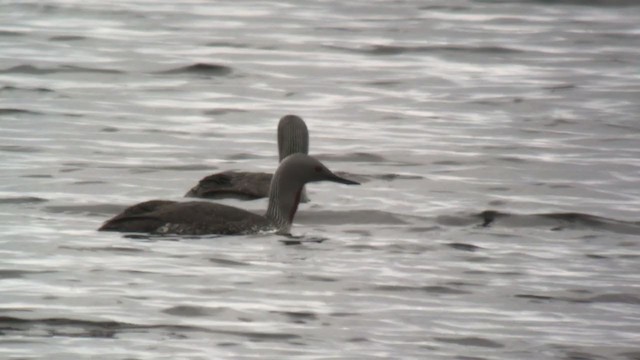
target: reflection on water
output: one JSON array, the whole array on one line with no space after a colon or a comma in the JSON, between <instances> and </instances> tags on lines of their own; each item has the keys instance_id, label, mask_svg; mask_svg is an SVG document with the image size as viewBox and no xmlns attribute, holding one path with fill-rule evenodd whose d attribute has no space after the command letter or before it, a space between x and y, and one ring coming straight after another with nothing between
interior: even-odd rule
<instances>
[{"instance_id":1,"label":"reflection on water","mask_svg":"<svg viewBox=\"0 0 640 360\"><path fill-rule=\"evenodd\" d=\"M638 73L640 7L634 1L455 1L257 2L5 2L0 13L0 253L0 358L240 358L244 357L514 359L638 359L639 210ZM94 230L125 206L152 199L178 200L198 180L214 172L229 170L273 172L277 165L276 128L280 116L297 113L309 126L312 153L341 175L364 183L358 189L309 184L311 202L300 205L292 238L268 233L234 237L162 237L100 233ZM261 214L267 208L265 199L248 202L223 201Z\"/></svg>"}]
</instances>

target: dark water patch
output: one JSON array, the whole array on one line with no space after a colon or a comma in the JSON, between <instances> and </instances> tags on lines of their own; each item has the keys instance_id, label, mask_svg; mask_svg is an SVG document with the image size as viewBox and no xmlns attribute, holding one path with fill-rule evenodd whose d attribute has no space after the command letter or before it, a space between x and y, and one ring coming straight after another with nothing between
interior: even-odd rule
<instances>
[{"instance_id":1,"label":"dark water patch","mask_svg":"<svg viewBox=\"0 0 640 360\"><path fill-rule=\"evenodd\" d=\"M445 226L470 226L478 224L478 220L476 217L463 215L440 215L435 218L436 223ZM491 223L485 220L481 225L486 226Z\"/></svg>"},{"instance_id":2,"label":"dark water patch","mask_svg":"<svg viewBox=\"0 0 640 360\"><path fill-rule=\"evenodd\" d=\"M368 175L372 179L388 181L401 180L415 180L424 179L424 177L423 176L408 174L402 174L386 173L388 174Z\"/></svg>"},{"instance_id":3,"label":"dark water patch","mask_svg":"<svg viewBox=\"0 0 640 360\"><path fill-rule=\"evenodd\" d=\"M349 47L330 45L324 46L326 47L335 50L345 51L369 55L379 56L383 56L418 53L463 53L487 55L515 54L527 52L519 49L501 46L477 46L455 45L437 45L415 46L385 45L375 45L355 48Z\"/></svg>"},{"instance_id":4,"label":"dark water patch","mask_svg":"<svg viewBox=\"0 0 640 360\"><path fill-rule=\"evenodd\" d=\"M502 156L495 158L500 161L512 163L518 163L518 164L527 162L527 160L525 159L514 156Z\"/></svg>"},{"instance_id":5,"label":"dark water patch","mask_svg":"<svg viewBox=\"0 0 640 360\"><path fill-rule=\"evenodd\" d=\"M49 200L43 198L27 196L28 197L18 197L0 198L0 205L5 204L31 204L47 202Z\"/></svg>"},{"instance_id":6,"label":"dark water patch","mask_svg":"<svg viewBox=\"0 0 640 360\"><path fill-rule=\"evenodd\" d=\"M434 161L433 160L432 165L449 166L458 166L463 165L463 163L459 161L451 160L437 160L439 161Z\"/></svg>"},{"instance_id":7,"label":"dark water patch","mask_svg":"<svg viewBox=\"0 0 640 360\"><path fill-rule=\"evenodd\" d=\"M59 247L59 249L64 249L77 251L98 252L122 253L136 253L145 252L145 250L143 249L129 247L117 246L92 247L88 247L70 246L64 245Z\"/></svg>"},{"instance_id":8,"label":"dark water patch","mask_svg":"<svg viewBox=\"0 0 640 360\"><path fill-rule=\"evenodd\" d=\"M27 178L53 178L53 176L48 174L32 174L28 175L24 175L20 177Z\"/></svg>"},{"instance_id":9,"label":"dark water patch","mask_svg":"<svg viewBox=\"0 0 640 360\"><path fill-rule=\"evenodd\" d=\"M28 35L25 33L16 31L4 30L0 30L0 37L15 37Z\"/></svg>"},{"instance_id":10,"label":"dark water patch","mask_svg":"<svg viewBox=\"0 0 640 360\"><path fill-rule=\"evenodd\" d=\"M142 325L108 320L104 321L84 320L65 318L54 318L26 319L7 316L0 316L0 333L17 332L27 336L44 337L64 336L69 337L112 338L117 334L123 332L147 332L151 330L160 330L168 333L185 332L193 332L195 331L213 333L222 333L194 326L176 325Z\"/></svg>"},{"instance_id":11,"label":"dark water patch","mask_svg":"<svg viewBox=\"0 0 640 360\"><path fill-rule=\"evenodd\" d=\"M31 89L26 89L13 86L9 85L5 85L7 86L0 87L0 92L5 91L14 91L29 90Z\"/></svg>"},{"instance_id":12,"label":"dark water patch","mask_svg":"<svg viewBox=\"0 0 640 360\"><path fill-rule=\"evenodd\" d=\"M435 340L441 342L452 343L460 345L469 346L483 347L492 348L503 348L504 345L494 341L482 338L476 337L461 337L457 338L449 337L446 338L442 337L436 337Z\"/></svg>"},{"instance_id":13,"label":"dark water patch","mask_svg":"<svg viewBox=\"0 0 640 360\"><path fill-rule=\"evenodd\" d=\"M482 0L480 1L495 3L503 3L522 2L526 2L539 4L543 4L551 6L565 5L580 6L598 6L609 7L607 6L616 7L621 6L625 7L630 6L639 6L640 4L635 0Z\"/></svg>"},{"instance_id":14,"label":"dark water patch","mask_svg":"<svg viewBox=\"0 0 640 360\"><path fill-rule=\"evenodd\" d=\"M472 292L467 291L446 286L437 285L435 286L418 286L420 287L397 285L378 285L373 287L375 291L376 290L388 292L424 292L432 294L448 295L469 294Z\"/></svg>"},{"instance_id":15,"label":"dark water patch","mask_svg":"<svg viewBox=\"0 0 640 360\"><path fill-rule=\"evenodd\" d=\"M218 108L214 109L211 109L204 111L204 114L209 115L225 115L231 113L241 113L246 112L248 111L243 109L227 108Z\"/></svg>"},{"instance_id":16,"label":"dark water patch","mask_svg":"<svg viewBox=\"0 0 640 360\"><path fill-rule=\"evenodd\" d=\"M376 81L366 82L365 84L371 85L373 86L390 87L399 85L403 84L403 80L379 80L381 81Z\"/></svg>"},{"instance_id":17,"label":"dark water patch","mask_svg":"<svg viewBox=\"0 0 640 360\"><path fill-rule=\"evenodd\" d=\"M215 64L198 63L191 65L163 71L157 72L159 74L191 74L211 76L225 76L230 74L233 72L231 68L227 66Z\"/></svg>"},{"instance_id":18,"label":"dark water patch","mask_svg":"<svg viewBox=\"0 0 640 360\"><path fill-rule=\"evenodd\" d=\"M318 320L318 315L312 312L302 311L270 311L270 313L273 313L286 316L288 318L292 321L296 323L305 323L308 321Z\"/></svg>"},{"instance_id":19,"label":"dark water patch","mask_svg":"<svg viewBox=\"0 0 640 360\"><path fill-rule=\"evenodd\" d=\"M353 337L348 339L345 341L352 343L357 343L370 342L370 340L365 337Z\"/></svg>"},{"instance_id":20,"label":"dark water patch","mask_svg":"<svg viewBox=\"0 0 640 360\"><path fill-rule=\"evenodd\" d=\"M215 315L219 313L224 309L220 308L214 308L198 306L184 305L178 305L162 310L161 312L171 315L185 317L199 317L210 316Z\"/></svg>"},{"instance_id":21,"label":"dark water patch","mask_svg":"<svg viewBox=\"0 0 640 360\"><path fill-rule=\"evenodd\" d=\"M54 271L33 271L25 270L5 269L0 269L0 279L11 279L22 278L29 275L34 274L52 273Z\"/></svg>"},{"instance_id":22,"label":"dark water patch","mask_svg":"<svg viewBox=\"0 0 640 360\"><path fill-rule=\"evenodd\" d=\"M524 273L515 271L496 271L474 270L467 270L463 272L465 273L464 274L472 275L487 276L521 276L525 275Z\"/></svg>"},{"instance_id":23,"label":"dark water patch","mask_svg":"<svg viewBox=\"0 0 640 360\"><path fill-rule=\"evenodd\" d=\"M305 275L304 278L311 281L322 282L336 282L340 280L337 278L325 276L317 275Z\"/></svg>"},{"instance_id":24,"label":"dark water patch","mask_svg":"<svg viewBox=\"0 0 640 360\"><path fill-rule=\"evenodd\" d=\"M26 146L14 145L0 145L0 152L4 152L23 153L36 153L41 152L44 150L38 148Z\"/></svg>"},{"instance_id":25,"label":"dark water patch","mask_svg":"<svg viewBox=\"0 0 640 360\"><path fill-rule=\"evenodd\" d=\"M417 233L416 232L422 233L425 232L431 232L441 230L441 227L437 226L419 226L415 227L410 227L406 229L407 230L405 231Z\"/></svg>"},{"instance_id":26,"label":"dark water patch","mask_svg":"<svg viewBox=\"0 0 640 360\"><path fill-rule=\"evenodd\" d=\"M510 227L543 227L558 231L568 229L588 229L613 232L625 234L640 235L640 222L624 221L587 214L581 213L552 213L530 214L526 215L506 213L492 210L488 210L474 216L480 219L480 227L486 227L499 225Z\"/></svg>"},{"instance_id":27,"label":"dark water patch","mask_svg":"<svg viewBox=\"0 0 640 360\"><path fill-rule=\"evenodd\" d=\"M237 42L225 42L221 41L223 42L213 42L205 44L205 46L212 47L221 47L232 48L249 49L270 50L274 50L278 48L274 46L260 46L245 44Z\"/></svg>"},{"instance_id":28,"label":"dark water patch","mask_svg":"<svg viewBox=\"0 0 640 360\"><path fill-rule=\"evenodd\" d=\"M366 244L350 244L345 246L346 249L358 251L358 252L365 251L383 250L383 248L382 247Z\"/></svg>"},{"instance_id":29,"label":"dark water patch","mask_svg":"<svg viewBox=\"0 0 640 360\"><path fill-rule=\"evenodd\" d=\"M121 130L115 127L106 127L101 129L100 128L100 132L106 132L111 133L120 131Z\"/></svg>"},{"instance_id":30,"label":"dark water patch","mask_svg":"<svg viewBox=\"0 0 640 360\"><path fill-rule=\"evenodd\" d=\"M355 234L369 237L370 236L372 235L371 231L365 230L356 229L352 230L345 230L344 233L351 234Z\"/></svg>"},{"instance_id":31,"label":"dark water patch","mask_svg":"<svg viewBox=\"0 0 640 360\"><path fill-rule=\"evenodd\" d=\"M593 259L608 259L609 257L607 256L595 254L586 254L585 257Z\"/></svg>"},{"instance_id":32,"label":"dark water patch","mask_svg":"<svg viewBox=\"0 0 640 360\"><path fill-rule=\"evenodd\" d=\"M308 237L297 237L289 235L289 239L279 239L279 242L283 243L283 244L288 246L297 245L312 244L317 243L321 243L329 239L328 238L314 237L306 238Z\"/></svg>"},{"instance_id":33,"label":"dark water patch","mask_svg":"<svg viewBox=\"0 0 640 360\"><path fill-rule=\"evenodd\" d=\"M535 302L546 301L556 300L558 299L550 296L549 296L530 294L516 294L515 297L518 298L526 299L531 300Z\"/></svg>"},{"instance_id":34,"label":"dark water patch","mask_svg":"<svg viewBox=\"0 0 640 360\"><path fill-rule=\"evenodd\" d=\"M478 250L483 249L482 248L475 245L463 243L448 243L446 245L454 249L463 251L474 252Z\"/></svg>"},{"instance_id":35,"label":"dark water patch","mask_svg":"<svg viewBox=\"0 0 640 360\"><path fill-rule=\"evenodd\" d=\"M621 259L640 259L640 255L632 254L623 254L616 256Z\"/></svg>"},{"instance_id":36,"label":"dark water patch","mask_svg":"<svg viewBox=\"0 0 640 360\"><path fill-rule=\"evenodd\" d=\"M71 183L74 185L88 185L101 184L105 184L108 182L96 180L87 180L85 181L78 181Z\"/></svg>"},{"instance_id":37,"label":"dark water patch","mask_svg":"<svg viewBox=\"0 0 640 360\"><path fill-rule=\"evenodd\" d=\"M603 294L585 297L577 297L574 295L553 296L549 295L527 294L518 294L514 296L517 298L521 298L536 301L559 301L573 303L614 303L634 305L640 305L640 296L635 294L621 293L611 293L609 294ZM590 293L588 290L586 293Z\"/></svg>"},{"instance_id":38,"label":"dark water patch","mask_svg":"<svg viewBox=\"0 0 640 360\"><path fill-rule=\"evenodd\" d=\"M0 73L14 73L36 75L43 75L57 73L88 73L111 74L123 74L124 72L119 70L109 69L90 68L77 66L68 65L62 66L58 68L41 68L30 65L18 65L4 70L0 70Z\"/></svg>"},{"instance_id":39,"label":"dark water patch","mask_svg":"<svg viewBox=\"0 0 640 360\"><path fill-rule=\"evenodd\" d=\"M22 114L35 115L42 115L43 113L35 111L13 108L0 108L0 116L5 115L18 115Z\"/></svg>"},{"instance_id":40,"label":"dark water patch","mask_svg":"<svg viewBox=\"0 0 640 360\"><path fill-rule=\"evenodd\" d=\"M192 133L187 131L174 130L170 130L162 128L146 128L148 129L143 129L142 132L157 134L179 135L187 135L191 137Z\"/></svg>"},{"instance_id":41,"label":"dark water patch","mask_svg":"<svg viewBox=\"0 0 640 360\"><path fill-rule=\"evenodd\" d=\"M220 258L209 258L208 261L215 264L219 265L228 266L247 266L251 265L250 263L233 260Z\"/></svg>"},{"instance_id":42,"label":"dark water patch","mask_svg":"<svg viewBox=\"0 0 640 360\"><path fill-rule=\"evenodd\" d=\"M543 88L543 89L548 90L553 93L553 92L565 90L575 89L577 86L574 84L557 84L559 85L555 85L544 87Z\"/></svg>"},{"instance_id":43,"label":"dark water patch","mask_svg":"<svg viewBox=\"0 0 640 360\"><path fill-rule=\"evenodd\" d=\"M69 41L76 41L83 40L87 39L87 37L74 35L63 35L59 36L54 36L49 38L50 41L64 41L62 42Z\"/></svg>"},{"instance_id":44,"label":"dark water patch","mask_svg":"<svg viewBox=\"0 0 640 360\"><path fill-rule=\"evenodd\" d=\"M375 210L361 210L339 211L311 211L309 210L296 214L296 221L301 223L312 224L379 224L396 225L405 224L408 223L401 219L399 215L387 212Z\"/></svg>"},{"instance_id":45,"label":"dark water patch","mask_svg":"<svg viewBox=\"0 0 640 360\"><path fill-rule=\"evenodd\" d=\"M567 351L564 355L563 360L607 360L606 358L598 355L580 351L570 350L572 351Z\"/></svg>"},{"instance_id":46,"label":"dark water patch","mask_svg":"<svg viewBox=\"0 0 640 360\"><path fill-rule=\"evenodd\" d=\"M618 303L634 305L640 305L640 296L634 294L618 293L614 293L610 294L606 294L598 295L580 300L580 302L595 303Z\"/></svg>"}]
</instances>

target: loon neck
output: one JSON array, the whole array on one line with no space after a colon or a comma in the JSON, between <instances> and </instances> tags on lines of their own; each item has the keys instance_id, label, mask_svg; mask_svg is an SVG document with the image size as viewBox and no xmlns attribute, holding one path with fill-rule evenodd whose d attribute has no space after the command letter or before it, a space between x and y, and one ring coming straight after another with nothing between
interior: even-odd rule
<instances>
[{"instance_id":1,"label":"loon neck","mask_svg":"<svg viewBox=\"0 0 640 360\"><path fill-rule=\"evenodd\" d=\"M278 128L278 139L279 161L281 161L288 156L294 153L301 153L308 154L309 142L309 136L307 127L302 119L294 115L287 115L281 119Z\"/></svg>"},{"instance_id":2,"label":"loon neck","mask_svg":"<svg viewBox=\"0 0 640 360\"><path fill-rule=\"evenodd\" d=\"M300 201L303 187L301 185L293 187L291 183L286 183L277 171L272 180L269 195L268 208L265 217L277 228L279 233L289 233L296 212Z\"/></svg>"}]
</instances>

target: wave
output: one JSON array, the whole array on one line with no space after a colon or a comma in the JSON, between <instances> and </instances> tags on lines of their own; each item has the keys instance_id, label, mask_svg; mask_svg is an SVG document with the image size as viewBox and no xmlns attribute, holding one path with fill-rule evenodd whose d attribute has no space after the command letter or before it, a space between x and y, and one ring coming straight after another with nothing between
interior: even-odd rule
<instances>
[{"instance_id":1,"label":"wave","mask_svg":"<svg viewBox=\"0 0 640 360\"><path fill-rule=\"evenodd\" d=\"M161 71L156 73L161 74L194 74L210 76L225 76L230 74L234 71L230 67L216 64L197 63L192 65Z\"/></svg>"},{"instance_id":2,"label":"wave","mask_svg":"<svg viewBox=\"0 0 640 360\"><path fill-rule=\"evenodd\" d=\"M325 46L331 49L353 52L371 55L383 56L388 55L397 55L406 53L453 52L458 52L484 54L507 54L524 53L525 51L513 48L498 46L476 46L454 45L437 45L415 46L383 45L373 45L365 47L360 47L356 48L331 45Z\"/></svg>"},{"instance_id":3,"label":"wave","mask_svg":"<svg viewBox=\"0 0 640 360\"><path fill-rule=\"evenodd\" d=\"M534 3L549 5L564 5L587 6L639 6L640 4L637 0L483 0L484 2L488 1L492 3L511 3L515 2Z\"/></svg>"},{"instance_id":4,"label":"wave","mask_svg":"<svg viewBox=\"0 0 640 360\"><path fill-rule=\"evenodd\" d=\"M24 196L26 197L16 197L0 198L0 205L5 204L29 204L46 202L49 200L43 198L28 196Z\"/></svg>"},{"instance_id":5,"label":"wave","mask_svg":"<svg viewBox=\"0 0 640 360\"><path fill-rule=\"evenodd\" d=\"M36 88L22 88L9 85L7 85L0 88L0 91L25 91L46 92L54 92L54 90L47 88L40 87Z\"/></svg>"},{"instance_id":6,"label":"wave","mask_svg":"<svg viewBox=\"0 0 640 360\"><path fill-rule=\"evenodd\" d=\"M606 231L623 234L640 235L640 221L626 221L583 213L571 212L544 213L534 214L521 214L502 212L492 210L486 210L476 214L455 216L441 216L436 218L436 222L441 225L456 226L462 226L475 225L486 228L499 226L506 227L541 227L556 231L586 229L593 230Z\"/></svg>"},{"instance_id":7,"label":"wave","mask_svg":"<svg viewBox=\"0 0 640 360\"><path fill-rule=\"evenodd\" d=\"M90 68L78 66L67 65L55 68L43 68L30 65L20 65L12 67L0 71L0 73L13 73L37 75L42 75L58 73L89 73L112 74L123 74L124 72L119 70L111 69Z\"/></svg>"},{"instance_id":8,"label":"wave","mask_svg":"<svg viewBox=\"0 0 640 360\"><path fill-rule=\"evenodd\" d=\"M28 110L15 108L0 108L0 116L3 115L17 115L21 114L36 115L42 115L43 113L35 111Z\"/></svg>"},{"instance_id":9,"label":"wave","mask_svg":"<svg viewBox=\"0 0 640 360\"><path fill-rule=\"evenodd\" d=\"M276 332L244 331L213 329L194 326L169 324L147 325L138 324L107 320L100 321L63 318L51 318L27 319L8 316L0 316L0 334L21 333L28 336L43 337L65 336L70 337L113 338L117 334L125 332L145 332L160 331L165 335L178 337L185 333L194 332L229 335L247 338L252 341L269 340L284 340L299 339L300 335L290 333ZM176 312L176 307L166 309L170 314Z\"/></svg>"}]
</instances>

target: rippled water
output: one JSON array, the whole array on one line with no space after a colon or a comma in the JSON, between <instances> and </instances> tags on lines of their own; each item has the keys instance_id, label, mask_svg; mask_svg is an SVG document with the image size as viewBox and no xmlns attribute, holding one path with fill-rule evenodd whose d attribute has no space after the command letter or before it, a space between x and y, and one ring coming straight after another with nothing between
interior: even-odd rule
<instances>
[{"instance_id":1,"label":"rippled water","mask_svg":"<svg viewBox=\"0 0 640 360\"><path fill-rule=\"evenodd\" d=\"M640 121L640 8L631 1L240 1L146 1L110 2L66 0L0 2L0 152L0 358L93 359L223 358L370 359L640 359ZM275 132L278 119L289 112L304 117L311 132L311 151L333 170L351 172L366 182L358 188L323 183L307 187L312 202L300 206L293 233L301 237L297 243L271 234L234 237L176 238L130 238L94 230L126 205L155 198L178 199L202 177L220 169L273 171L277 162ZM227 203L259 211L267 206L263 201Z\"/></svg>"}]
</instances>

